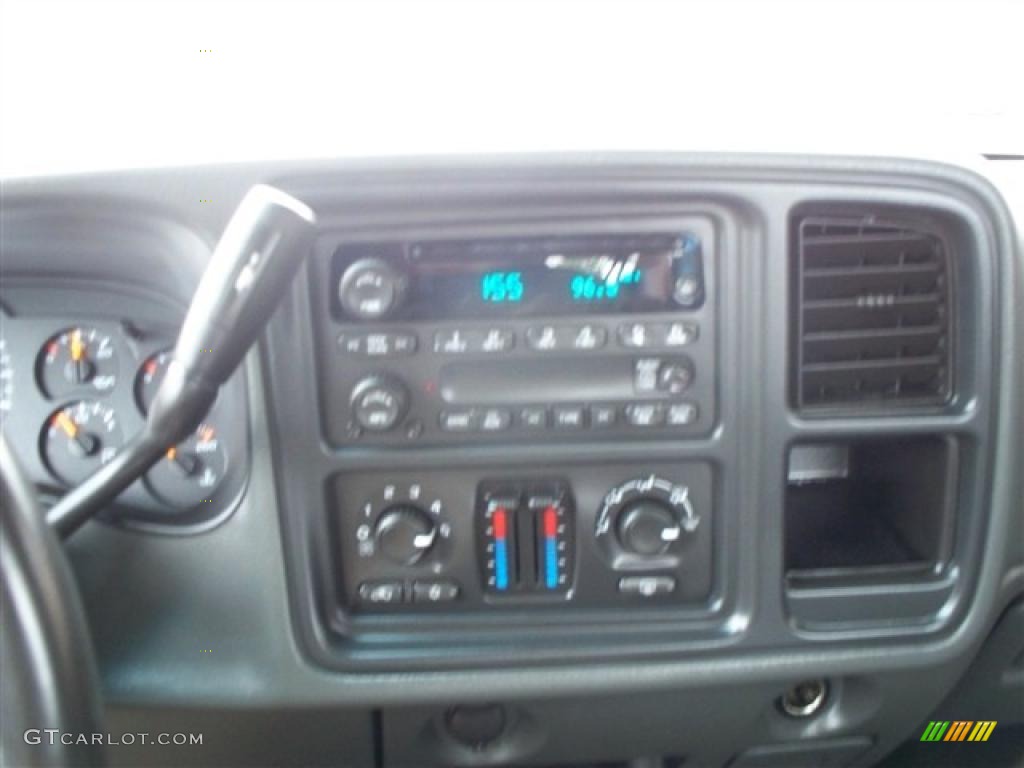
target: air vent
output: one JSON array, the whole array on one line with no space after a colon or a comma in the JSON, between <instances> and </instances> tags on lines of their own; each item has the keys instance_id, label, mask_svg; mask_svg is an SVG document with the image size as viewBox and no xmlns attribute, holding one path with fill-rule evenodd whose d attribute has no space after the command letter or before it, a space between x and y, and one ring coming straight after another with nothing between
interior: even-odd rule
<instances>
[{"instance_id":1,"label":"air vent","mask_svg":"<svg viewBox=\"0 0 1024 768\"><path fill-rule=\"evenodd\" d=\"M910 227L879 222L874 218L856 219L806 217L798 221L796 286L797 370L797 404L802 407L852 407L934 405L947 401L951 391L950 318L951 309L949 256L942 240L933 234Z\"/></svg>"}]
</instances>

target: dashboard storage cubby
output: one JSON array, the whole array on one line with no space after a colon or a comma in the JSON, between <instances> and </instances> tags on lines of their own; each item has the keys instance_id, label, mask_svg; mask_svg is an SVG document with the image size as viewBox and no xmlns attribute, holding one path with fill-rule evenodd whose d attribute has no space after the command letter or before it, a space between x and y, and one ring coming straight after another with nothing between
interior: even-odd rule
<instances>
[{"instance_id":1,"label":"dashboard storage cubby","mask_svg":"<svg viewBox=\"0 0 1024 768\"><path fill-rule=\"evenodd\" d=\"M790 579L821 578L846 578L932 571L948 557L956 479L956 454L954 441L943 437L931 436L834 443L807 443L794 446L790 451L785 506L785 568Z\"/></svg>"}]
</instances>

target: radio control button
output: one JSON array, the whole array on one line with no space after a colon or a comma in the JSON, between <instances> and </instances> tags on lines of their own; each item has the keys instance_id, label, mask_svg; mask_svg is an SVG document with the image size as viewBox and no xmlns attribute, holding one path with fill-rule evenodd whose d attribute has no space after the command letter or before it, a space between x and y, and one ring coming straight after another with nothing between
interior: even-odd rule
<instances>
[{"instance_id":1,"label":"radio control button","mask_svg":"<svg viewBox=\"0 0 1024 768\"><path fill-rule=\"evenodd\" d=\"M339 336L337 341L339 350L347 354L352 354L367 357L382 357L405 356L415 353L418 344L418 340L415 334L406 332L367 332L365 333L344 333Z\"/></svg>"},{"instance_id":2,"label":"radio control button","mask_svg":"<svg viewBox=\"0 0 1024 768\"><path fill-rule=\"evenodd\" d=\"M531 349L539 351L553 351L565 348L567 339L565 334L560 332L555 326L548 325L528 328L526 332L526 336L527 344Z\"/></svg>"},{"instance_id":3,"label":"radio control button","mask_svg":"<svg viewBox=\"0 0 1024 768\"><path fill-rule=\"evenodd\" d=\"M672 322L665 326L662 338L663 345L669 347L679 347L688 345L697 340L699 333L699 328L696 324L683 322Z\"/></svg>"},{"instance_id":4,"label":"radio control button","mask_svg":"<svg viewBox=\"0 0 1024 768\"><path fill-rule=\"evenodd\" d=\"M529 406L521 409L519 416L522 427L530 429L542 429L547 427L547 409L542 406Z\"/></svg>"},{"instance_id":5,"label":"radio control button","mask_svg":"<svg viewBox=\"0 0 1024 768\"><path fill-rule=\"evenodd\" d=\"M638 394L648 394L657 392L659 388L659 372L662 368L663 362L660 358L640 358L635 361L634 366L634 391Z\"/></svg>"},{"instance_id":6,"label":"radio control button","mask_svg":"<svg viewBox=\"0 0 1024 768\"><path fill-rule=\"evenodd\" d=\"M362 380L354 387L351 399L351 406L353 418L360 427L373 432L385 432L395 427L404 415L408 404L408 395L402 382L386 377L370 376Z\"/></svg>"},{"instance_id":7,"label":"radio control button","mask_svg":"<svg viewBox=\"0 0 1024 768\"><path fill-rule=\"evenodd\" d=\"M698 419L698 409L696 405L688 402L672 404L668 407L666 420L668 425L673 426L683 426L693 424Z\"/></svg>"},{"instance_id":8,"label":"radio control button","mask_svg":"<svg viewBox=\"0 0 1024 768\"><path fill-rule=\"evenodd\" d=\"M592 350L604 347L607 341L607 330L601 326L587 324L573 328L572 348L576 350Z\"/></svg>"},{"instance_id":9,"label":"radio control button","mask_svg":"<svg viewBox=\"0 0 1024 768\"><path fill-rule=\"evenodd\" d=\"M405 290L407 282L407 278L386 261L376 258L369 258L355 262L346 268L338 284L338 296L341 306L348 315L363 320L372 320L380 318L392 311L399 303Z\"/></svg>"},{"instance_id":10,"label":"radio control button","mask_svg":"<svg viewBox=\"0 0 1024 768\"><path fill-rule=\"evenodd\" d=\"M657 343L652 327L648 324L636 322L620 325L618 329L618 335L620 344L625 347L630 348L645 348L653 346Z\"/></svg>"},{"instance_id":11,"label":"radio control button","mask_svg":"<svg viewBox=\"0 0 1024 768\"><path fill-rule=\"evenodd\" d=\"M614 426L617 419L617 410L615 406L609 405L595 405L590 407L590 423L593 428L608 428Z\"/></svg>"},{"instance_id":12,"label":"radio control button","mask_svg":"<svg viewBox=\"0 0 1024 768\"><path fill-rule=\"evenodd\" d=\"M456 600L461 592L458 583L447 581L418 581L413 584L413 601L419 603L433 603L450 602Z\"/></svg>"},{"instance_id":13,"label":"radio control button","mask_svg":"<svg viewBox=\"0 0 1024 768\"><path fill-rule=\"evenodd\" d=\"M508 409L501 408L489 408L482 411L479 421L479 430L486 432L503 431L509 427L511 422L511 415Z\"/></svg>"},{"instance_id":14,"label":"radio control button","mask_svg":"<svg viewBox=\"0 0 1024 768\"><path fill-rule=\"evenodd\" d=\"M691 386L694 378L693 367L686 361L677 361L671 360L665 362L659 367L657 375L657 385L659 390L667 392L673 395L679 395Z\"/></svg>"},{"instance_id":15,"label":"radio control button","mask_svg":"<svg viewBox=\"0 0 1024 768\"><path fill-rule=\"evenodd\" d=\"M479 413L474 409L459 409L461 410L442 411L440 415L440 425L442 430L450 432L467 432L477 430L479 425Z\"/></svg>"},{"instance_id":16,"label":"radio control button","mask_svg":"<svg viewBox=\"0 0 1024 768\"><path fill-rule=\"evenodd\" d=\"M584 414L584 410L582 406L555 406L553 409L553 423L555 428L560 429L581 429L585 427Z\"/></svg>"},{"instance_id":17,"label":"radio control button","mask_svg":"<svg viewBox=\"0 0 1024 768\"><path fill-rule=\"evenodd\" d=\"M660 403L634 403L627 406L625 410L626 418L630 425L643 428L660 426L664 423L665 417L665 409Z\"/></svg>"},{"instance_id":18,"label":"radio control button","mask_svg":"<svg viewBox=\"0 0 1024 768\"><path fill-rule=\"evenodd\" d=\"M620 594L647 597L669 594L676 590L676 578L669 576L628 576L620 579L618 586Z\"/></svg>"},{"instance_id":19,"label":"radio control button","mask_svg":"<svg viewBox=\"0 0 1024 768\"><path fill-rule=\"evenodd\" d=\"M463 354L470 351L470 346L469 331L458 329L451 330L437 331L434 337L434 351L446 354Z\"/></svg>"},{"instance_id":20,"label":"radio control button","mask_svg":"<svg viewBox=\"0 0 1024 768\"><path fill-rule=\"evenodd\" d=\"M472 332L470 344L471 351L475 351L487 353L502 353L511 351L515 345L515 336L514 331L508 329L493 328L481 331Z\"/></svg>"},{"instance_id":21,"label":"radio control button","mask_svg":"<svg viewBox=\"0 0 1024 768\"><path fill-rule=\"evenodd\" d=\"M362 601L373 604L391 604L402 603L404 596L403 582L397 581L376 581L374 582L364 582L359 585L358 590L359 596Z\"/></svg>"},{"instance_id":22,"label":"radio control button","mask_svg":"<svg viewBox=\"0 0 1024 768\"><path fill-rule=\"evenodd\" d=\"M418 338L414 333L398 332L391 335L391 346L393 354L398 355L409 355L416 352L418 345Z\"/></svg>"}]
</instances>

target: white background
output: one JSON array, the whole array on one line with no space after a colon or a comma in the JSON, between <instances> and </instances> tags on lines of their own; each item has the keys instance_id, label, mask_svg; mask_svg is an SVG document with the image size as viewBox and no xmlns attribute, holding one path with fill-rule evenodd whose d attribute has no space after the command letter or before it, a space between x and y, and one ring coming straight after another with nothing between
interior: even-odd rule
<instances>
[{"instance_id":1,"label":"white background","mask_svg":"<svg viewBox=\"0 0 1024 768\"><path fill-rule=\"evenodd\" d=\"M1024 153L1024 1L896 2L614 2L300 2L7 1L0 8L0 175L7 176L264 159L440 153L587 150L739 150L910 153Z\"/></svg>"}]
</instances>

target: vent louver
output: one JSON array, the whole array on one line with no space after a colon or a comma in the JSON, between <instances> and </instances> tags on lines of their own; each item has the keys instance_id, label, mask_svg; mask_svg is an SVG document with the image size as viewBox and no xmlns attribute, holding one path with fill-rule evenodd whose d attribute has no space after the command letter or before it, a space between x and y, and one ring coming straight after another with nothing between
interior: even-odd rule
<instances>
[{"instance_id":1,"label":"vent louver","mask_svg":"<svg viewBox=\"0 0 1024 768\"><path fill-rule=\"evenodd\" d=\"M797 402L800 407L845 408L942 404L951 392L950 316L951 312L949 256L942 240L930 233L899 225L881 224L873 218L860 219L805 217L798 222L796 264Z\"/></svg>"}]
</instances>

